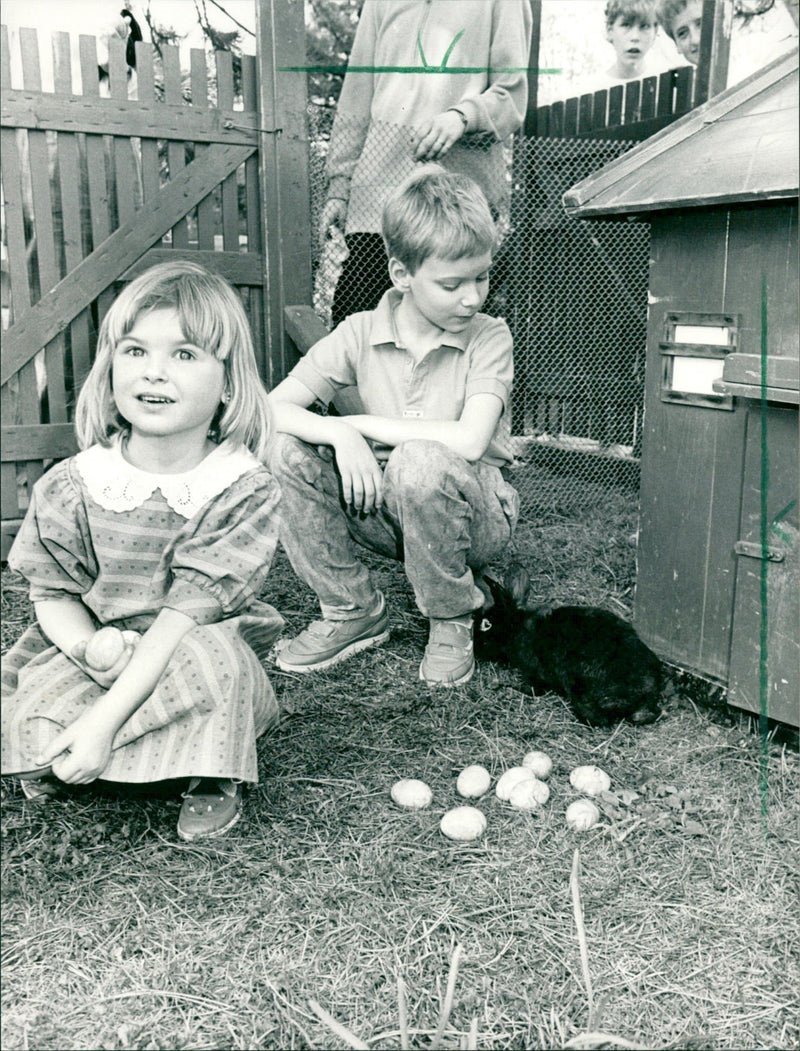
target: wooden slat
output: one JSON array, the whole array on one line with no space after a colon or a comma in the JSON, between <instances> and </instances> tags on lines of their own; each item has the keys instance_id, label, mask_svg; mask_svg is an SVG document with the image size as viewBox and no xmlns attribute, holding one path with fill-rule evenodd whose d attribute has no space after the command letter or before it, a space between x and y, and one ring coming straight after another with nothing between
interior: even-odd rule
<instances>
[{"instance_id":1,"label":"wooden slat","mask_svg":"<svg viewBox=\"0 0 800 1051\"><path fill-rule=\"evenodd\" d=\"M527 108L523 131L527 137L542 133L538 130L538 89L540 54L542 0L530 0L530 5L532 22L531 41L529 52L528 71L527 75L528 89Z\"/></svg>"},{"instance_id":2,"label":"wooden slat","mask_svg":"<svg viewBox=\"0 0 800 1051\"><path fill-rule=\"evenodd\" d=\"M551 105L550 110L550 128L549 133L550 137L563 137L565 133L565 105L563 101L559 100Z\"/></svg>"},{"instance_id":3,"label":"wooden slat","mask_svg":"<svg viewBox=\"0 0 800 1051\"><path fill-rule=\"evenodd\" d=\"M106 168L106 153L103 138L98 134L86 134L86 149L90 220L93 249L97 249L108 237L111 231L110 206ZM99 95L98 67L95 37L80 35L79 40L79 50L81 69L81 80L83 94L98 103ZM113 301L114 295L113 289L104 287L98 296L98 315L100 322Z\"/></svg>"},{"instance_id":4,"label":"wooden slat","mask_svg":"<svg viewBox=\"0 0 800 1051\"><path fill-rule=\"evenodd\" d=\"M261 289L249 295L249 316L253 335L254 349L259 374L266 379L269 375L269 348L265 330L263 282L264 250L263 224L260 198L259 161L257 154L245 161L245 217L247 236L247 255L239 258L258 258L262 274ZM243 55L241 59L242 79L242 97L245 108L258 108L258 87L256 61L255 56Z\"/></svg>"},{"instance_id":5,"label":"wooden slat","mask_svg":"<svg viewBox=\"0 0 800 1051\"><path fill-rule=\"evenodd\" d=\"M592 131L593 125L593 114L594 96L591 94L585 94L579 97L578 127L579 133L583 135Z\"/></svg>"},{"instance_id":6,"label":"wooden slat","mask_svg":"<svg viewBox=\"0 0 800 1051\"><path fill-rule=\"evenodd\" d=\"M193 48L190 54L190 77L192 97L192 109L203 111L208 108L208 71L205 52L200 49ZM198 249L213 249L215 228L214 201L211 195L199 202L196 212ZM195 142L195 160L201 160L208 146L200 142Z\"/></svg>"},{"instance_id":7,"label":"wooden slat","mask_svg":"<svg viewBox=\"0 0 800 1051\"><path fill-rule=\"evenodd\" d=\"M674 110L674 102L673 98L674 90L674 75L675 71L671 70L661 74L658 79L658 93L656 109L656 115L661 116L668 116L672 114Z\"/></svg>"},{"instance_id":8,"label":"wooden slat","mask_svg":"<svg viewBox=\"0 0 800 1051\"><path fill-rule=\"evenodd\" d=\"M264 280L264 267L262 254L254 252L242 253L198 249L180 254L182 258L188 258L201 265L222 275L234 286L261 287ZM137 261L119 276L120 281L130 281L151 266L176 259L175 250L170 248L153 248L144 253Z\"/></svg>"},{"instance_id":9,"label":"wooden slat","mask_svg":"<svg viewBox=\"0 0 800 1051\"><path fill-rule=\"evenodd\" d=\"M3 128L0 132L0 147L2 151L5 224L11 317L17 316L27 308L30 302L28 282L23 212L21 173L16 131ZM0 512L4 520L14 518L20 513L16 466L4 463L0 467ZM2 419L9 423L19 420L19 378L15 376L11 382L3 386L0 392L0 408ZM10 48L7 28L4 24L0 29L0 88L4 92L10 84Z\"/></svg>"},{"instance_id":10,"label":"wooden slat","mask_svg":"<svg viewBox=\"0 0 800 1051\"><path fill-rule=\"evenodd\" d=\"M47 144L44 132L29 131L28 136L28 155L26 159L30 176L34 225L36 273L31 291L33 301L37 292L35 284L38 279L40 294L49 287L46 280L50 275L54 250L54 239L52 223L52 206L49 181ZM41 407L36 366L32 362L19 372L19 418L23 424L38 424L41 419ZM21 29L19 35L23 72L25 83L39 89L41 84L37 32L31 29ZM24 474L28 492L43 472L42 462L26 457ZM39 365L43 364L43 355L38 357Z\"/></svg>"},{"instance_id":11,"label":"wooden slat","mask_svg":"<svg viewBox=\"0 0 800 1051\"><path fill-rule=\"evenodd\" d=\"M237 173L232 173L223 183L221 187L222 223L223 247L229 251L237 251L239 247L239 213L237 179ZM229 52L215 52L218 105L226 109L232 107L234 96L232 57Z\"/></svg>"},{"instance_id":12,"label":"wooden slat","mask_svg":"<svg viewBox=\"0 0 800 1051\"><path fill-rule=\"evenodd\" d=\"M4 383L36 354L37 350L62 329L82 309L132 264L174 224L176 216L183 215L224 178L246 160L252 151L250 147L212 146L201 165L191 164L164 188L159 197L132 222L115 231L74 270L9 329L5 336L6 353L1 379Z\"/></svg>"},{"instance_id":13,"label":"wooden slat","mask_svg":"<svg viewBox=\"0 0 800 1051\"><path fill-rule=\"evenodd\" d=\"M2 461L5 463L31 457L38 459L60 459L74 454L78 450L73 424L61 423L59 424L44 424L3 426L0 431Z\"/></svg>"},{"instance_id":14,"label":"wooden slat","mask_svg":"<svg viewBox=\"0 0 800 1051\"><path fill-rule=\"evenodd\" d=\"M640 109L641 83L638 81L629 81L625 86L625 94L623 114L623 124L629 124L634 123L640 119Z\"/></svg>"},{"instance_id":15,"label":"wooden slat","mask_svg":"<svg viewBox=\"0 0 800 1051\"><path fill-rule=\"evenodd\" d=\"M81 199L81 176L77 135L61 133L57 137L58 165L62 206L64 251L66 272L77 266L84 257ZM90 353L90 321L88 309L80 312L70 326L70 354L65 366L65 382L68 396L77 392L88 374L91 362ZM53 35L54 58L54 84L56 92L68 94L72 91L70 40L68 33L57 33ZM74 401L70 398L70 408L74 407Z\"/></svg>"},{"instance_id":16,"label":"wooden slat","mask_svg":"<svg viewBox=\"0 0 800 1051\"><path fill-rule=\"evenodd\" d=\"M624 88L622 85L615 85L609 90L608 114L606 124L607 127L612 127L622 124L623 112Z\"/></svg>"},{"instance_id":17,"label":"wooden slat","mask_svg":"<svg viewBox=\"0 0 800 1051\"><path fill-rule=\"evenodd\" d=\"M117 216L120 224L129 222L141 204L140 176L138 159L135 152L136 146L128 135L115 135L111 141L112 147ZM117 100L128 100L128 80L125 56L125 42L119 38L112 38L109 42L109 79L111 98Z\"/></svg>"},{"instance_id":18,"label":"wooden slat","mask_svg":"<svg viewBox=\"0 0 800 1051\"><path fill-rule=\"evenodd\" d=\"M140 142L142 195L145 202L152 200L160 190L160 165L157 141L152 138L141 136ZM137 42L135 46L137 58L137 90L140 105L151 106L155 101L154 48L147 42Z\"/></svg>"},{"instance_id":19,"label":"wooden slat","mask_svg":"<svg viewBox=\"0 0 800 1051\"><path fill-rule=\"evenodd\" d=\"M173 46L165 46L162 50L165 99L167 103L176 106L182 103L182 79L180 67L180 57L178 49ZM185 167L185 144L183 139L179 142L169 142L167 149L170 181L174 180ZM189 239L186 218L181 218L172 229L172 243L175 248L188 248Z\"/></svg>"},{"instance_id":20,"label":"wooden slat","mask_svg":"<svg viewBox=\"0 0 800 1051\"><path fill-rule=\"evenodd\" d=\"M329 334L329 329L314 311L312 307L305 305L289 305L284 308L285 327L286 333L293 342L302 356L318 341Z\"/></svg>"},{"instance_id":21,"label":"wooden slat","mask_svg":"<svg viewBox=\"0 0 800 1051\"><path fill-rule=\"evenodd\" d=\"M639 119L643 121L653 118L656 114L656 100L658 85L658 79L655 77L647 77L641 83L640 112Z\"/></svg>"},{"instance_id":22,"label":"wooden slat","mask_svg":"<svg viewBox=\"0 0 800 1051\"><path fill-rule=\"evenodd\" d=\"M674 83L674 113L682 114L691 110L694 82L694 67L686 66L673 71Z\"/></svg>"},{"instance_id":23,"label":"wooden slat","mask_svg":"<svg viewBox=\"0 0 800 1051\"><path fill-rule=\"evenodd\" d=\"M564 109L564 120L563 133L565 137L572 137L576 136L578 128L578 107L579 101L576 97L565 100Z\"/></svg>"},{"instance_id":24,"label":"wooden slat","mask_svg":"<svg viewBox=\"0 0 800 1051\"><path fill-rule=\"evenodd\" d=\"M604 128L607 124L608 100L608 92L605 90L601 90L594 93L593 99L592 116L592 128L596 130Z\"/></svg>"},{"instance_id":25,"label":"wooden slat","mask_svg":"<svg viewBox=\"0 0 800 1051\"><path fill-rule=\"evenodd\" d=\"M189 106L166 104L153 98L130 101L118 99L102 99L99 103L93 102L84 79L83 96L63 97L22 89L7 89L0 101L0 123L7 127L34 128L42 130L81 132L96 134L126 134L148 139L172 139L178 141L223 142L235 145L256 145L258 133L258 115L254 112L217 109L195 112ZM90 41L96 55L95 38L82 36L81 40ZM146 44L141 50L150 54L152 63L152 48Z\"/></svg>"},{"instance_id":26,"label":"wooden slat","mask_svg":"<svg viewBox=\"0 0 800 1051\"><path fill-rule=\"evenodd\" d=\"M540 137L550 136L550 117L551 107L547 106L542 106L537 109L536 120L536 135Z\"/></svg>"},{"instance_id":27,"label":"wooden slat","mask_svg":"<svg viewBox=\"0 0 800 1051\"><path fill-rule=\"evenodd\" d=\"M248 251L261 252L263 248L263 241L259 189L258 157L254 155L245 162L245 215L248 243ZM258 103L258 89L255 56L243 55L241 59L242 65L242 88L243 102L246 108L256 107Z\"/></svg>"}]
</instances>

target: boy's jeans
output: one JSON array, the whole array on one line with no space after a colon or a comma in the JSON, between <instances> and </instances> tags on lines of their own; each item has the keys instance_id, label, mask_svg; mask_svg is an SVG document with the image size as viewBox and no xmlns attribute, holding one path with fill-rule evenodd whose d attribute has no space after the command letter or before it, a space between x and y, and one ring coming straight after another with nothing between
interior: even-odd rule
<instances>
[{"instance_id":1,"label":"boy's jeans","mask_svg":"<svg viewBox=\"0 0 800 1051\"><path fill-rule=\"evenodd\" d=\"M412 440L395 447L384 467L384 504L379 512L361 517L343 508L338 471L326 447L318 448L286 434L276 434L272 444L269 464L281 487L281 540L296 574L317 593L324 619L345 620L359 617L376 606L377 594L366 567L357 559L355 542L387 557L402 560L420 611L428 618L446 619L464 615L482 606L485 597L474 581L472 571L483 567L502 553L517 522L519 495L503 478L500 469L481 463L470 463L437 441Z\"/></svg>"}]
</instances>

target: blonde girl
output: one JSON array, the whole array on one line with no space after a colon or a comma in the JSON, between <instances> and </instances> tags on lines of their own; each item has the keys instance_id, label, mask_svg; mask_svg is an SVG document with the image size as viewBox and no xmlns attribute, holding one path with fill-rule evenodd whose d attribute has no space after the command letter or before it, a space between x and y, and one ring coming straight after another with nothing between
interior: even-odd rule
<instances>
[{"instance_id":1,"label":"blonde girl","mask_svg":"<svg viewBox=\"0 0 800 1051\"><path fill-rule=\"evenodd\" d=\"M100 329L96 359L75 407L79 454L52 467L34 487L31 504L8 560L28 581L37 619L7 655L3 667L2 773L19 775L27 798L45 799L71 785L101 780L135 783L188 779L178 823L178 833L185 841L224 834L240 817L241 783L257 781L256 740L277 718L277 703L261 661L281 630L282 619L259 599L276 547L278 487L262 463L270 436L270 411L256 367L249 326L239 298L226 281L189 261L158 264L131 282L115 301Z\"/></svg>"}]
</instances>

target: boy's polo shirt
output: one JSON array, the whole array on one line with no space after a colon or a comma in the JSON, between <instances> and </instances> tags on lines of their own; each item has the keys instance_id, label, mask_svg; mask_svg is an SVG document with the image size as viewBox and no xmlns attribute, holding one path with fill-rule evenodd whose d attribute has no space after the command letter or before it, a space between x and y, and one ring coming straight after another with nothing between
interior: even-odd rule
<instances>
[{"instance_id":1,"label":"boy's polo shirt","mask_svg":"<svg viewBox=\"0 0 800 1051\"><path fill-rule=\"evenodd\" d=\"M513 460L508 443L509 427L505 416L513 378L512 336L505 321L478 313L462 333L443 332L441 343L419 361L399 342L393 314L402 297L396 290L388 290L374 311L357 313L344 320L333 332L316 343L292 370L291 375L305 385L318 399L327 404L341 388L356 386L367 414L389 418L454 421L460 419L466 400L474 394L491 393L502 399L504 413L481 461L501 468ZM372 443L377 458L386 460L391 449Z\"/></svg>"}]
</instances>

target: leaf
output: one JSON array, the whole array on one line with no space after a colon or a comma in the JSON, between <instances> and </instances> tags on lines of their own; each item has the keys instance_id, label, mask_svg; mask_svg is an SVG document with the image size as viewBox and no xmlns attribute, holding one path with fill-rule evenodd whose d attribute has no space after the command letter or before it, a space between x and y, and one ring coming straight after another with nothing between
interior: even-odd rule
<instances>
[{"instance_id":1,"label":"leaf","mask_svg":"<svg viewBox=\"0 0 800 1051\"><path fill-rule=\"evenodd\" d=\"M660 783L656 785L655 791L657 796L664 796L677 793L677 788L671 784Z\"/></svg>"},{"instance_id":2,"label":"leaf","mask_svg":"<svg viewBox=\"0 0 800 1051\"><path fill-rule=\"evenodd\" d=\"M700 823L690 819L683 822L683 829L688 835L699 836L706 835L706 831Z\"/></svg>"},{"instance_id":3,"label":"leaf","mask_svg":"<svg viewBox=\"0 0 800 1051\"><path fill-rule=\"evenodd\" d=\"M621 801L625 806L629 806L634 802L640 798L640 795L635 791L631 789L622 789L619 794Z\"/></svg>"}]
</instances>

